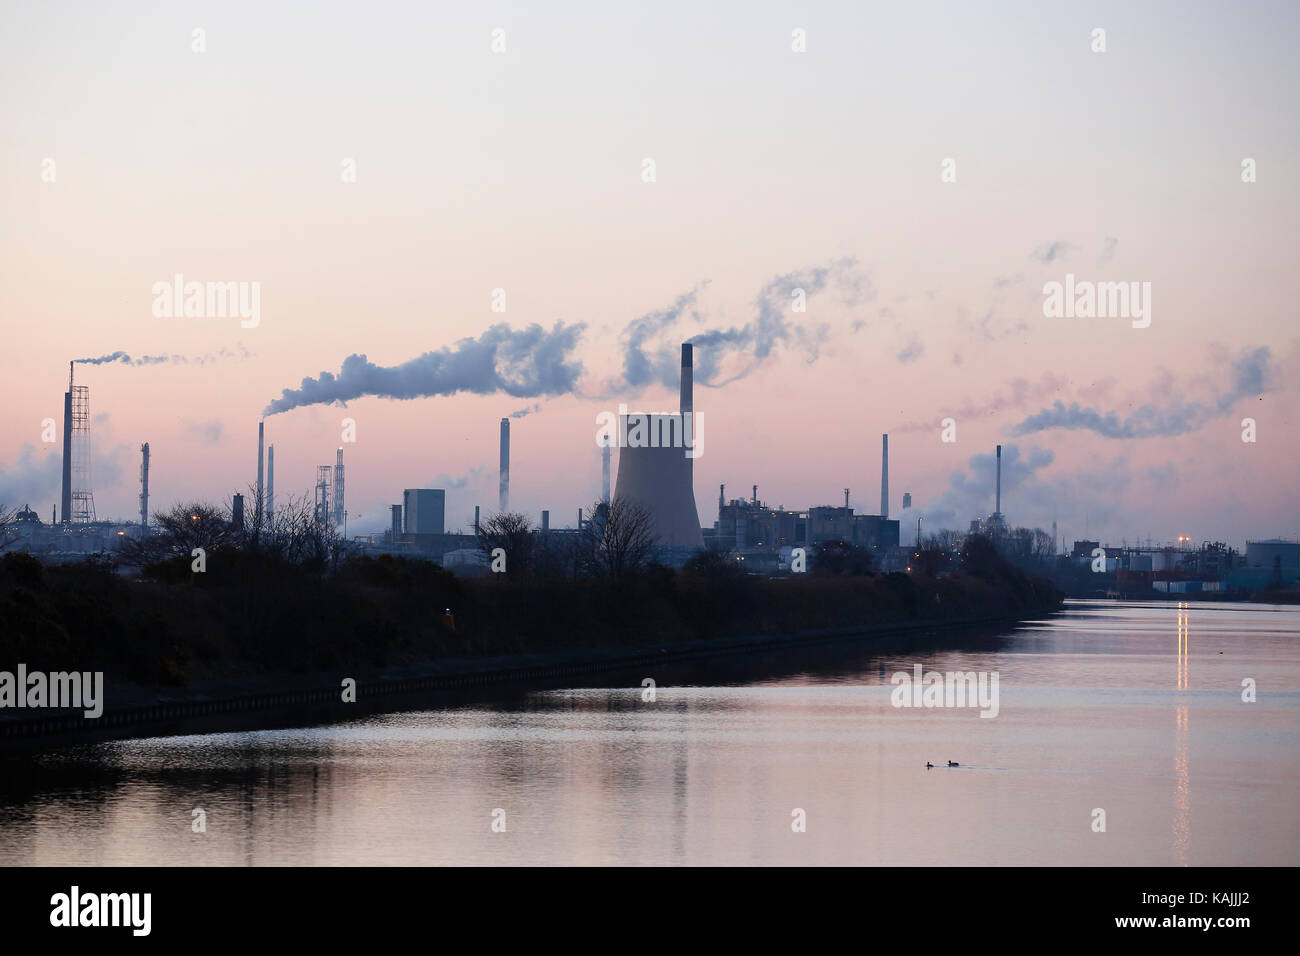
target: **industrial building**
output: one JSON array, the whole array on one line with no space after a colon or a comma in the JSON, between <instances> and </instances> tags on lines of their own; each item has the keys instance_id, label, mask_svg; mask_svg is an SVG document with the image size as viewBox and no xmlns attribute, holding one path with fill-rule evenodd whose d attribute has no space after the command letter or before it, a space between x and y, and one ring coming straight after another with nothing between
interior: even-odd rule
<instances>
[{"instance_id":1,"label":"industrial building","mask_svg":"<svg viewBox=\"0 0 1300 956\"><path fill-rule=\"evenodd\" d=\"M403 535L442 535L445 531L445 497L446 493L444 489L406 489L403 493Z\"/></svg>"},{"instance_id":2,"label":"industrial building","mask_svg":"<svg viewBox=\"0 0 1300 956\"><path fill-rule=\"evenodd\" d=\"M777 553L781 548L814 545L829 541L845 541L875 552L879 558L898 549L900 522L877 515L855 514L850 506L815 506L805 511L787 510L780 506L771 507L759 500L755 485L752 498L726 501L720 495L718 520L706 534L708 545L714 549L742 551L767 549Z\"/></svg>"},{"instance_id":3,"label":"industrial building","mask_svg":"<svg viewBox=\"0 0 1300 956\"><path fill-rule=\"evenodd\" d=\"M1226 576L1228 586L1249 590L1291 587L1300 582L1300 542L1278 538L1247 542L1244 560Z\"/></svg>"}]
</instances>

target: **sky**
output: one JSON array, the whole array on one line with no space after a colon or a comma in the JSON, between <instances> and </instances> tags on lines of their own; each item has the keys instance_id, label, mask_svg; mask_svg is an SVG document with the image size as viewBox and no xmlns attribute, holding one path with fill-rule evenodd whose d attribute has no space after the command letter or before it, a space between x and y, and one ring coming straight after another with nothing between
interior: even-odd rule
<instances>
[{"instance_id":1,"label":"sky","mask_svg":"<svg viewBox=\"0 0 1300 956\"><path fill-rule=\"evenodd\" d=\"M793 509L850 500L861 512L879 511L880 434L890 433L892 516L906 491L927 528L963 528L993 510L993 447L1004 445L1003 510L1009 522L1107 541L1300 537L1300 333L1292 284L1300 229L1297 6L1287 3L1002 4L190 3L8 3L0 13L0 317L8 347L1 352L0 504L48 513L59 497L59 445L41 423L60 419L69 361L124 353L133 359L76 366L94 415L94 498L99 516L128 519L137 513L139 444L150 442L152 506L227 498L255 482L257 420L276 449L276 495L310 495L317 464L332 463L348 417L357 437L345 446L350 534L381 530L405 487L446 487L450 530L496 508L498 420L512 419L512 508L566 526L600 494L596 418L601 411L675 409L675 349L693 339L706 444L694 467L700 521L713 523L719 487ZM1150 289L1150 318L1044 315L1045 283L1126 282ZM259 284L258 316L165 314L154 289L180 273L187 281Z\"/></svg>"}]
</instances>

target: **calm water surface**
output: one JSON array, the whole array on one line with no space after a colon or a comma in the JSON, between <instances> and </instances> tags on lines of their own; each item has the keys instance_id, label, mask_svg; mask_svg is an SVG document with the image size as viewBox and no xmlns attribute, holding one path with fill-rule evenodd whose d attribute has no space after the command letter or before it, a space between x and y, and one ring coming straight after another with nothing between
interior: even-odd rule
<instances>
[{"instance_id":1,"label":"calm water surface","mask_svg":"<svg viewBox=\"0 0 1300 956\"><path fill-rule=\"evenodd\" d=\"M351 723L292 730L149 739L83 748L47 758L0 783L0 864L510 864L1297 865L1300 855L1300 608L1257 605L1071 603L1064 614L999 634L826 648L658 675L657 700L644 703L637 674L620 686L544 692L500 704L374 717ZM893 708L889 676L918 662L928 670L998 672L1001 713L989 720L975 710ZM206 811L207 833L191 832L194 808ZM1245 678L1256 681L1258 702L1241 701ZM795 808L806 812L806 833L791 831ZM1106 833L1092 831L1095 808L1105 810ZM492 832L493 810L505 810L505 832Z\"/></svg>"}]
</instances>

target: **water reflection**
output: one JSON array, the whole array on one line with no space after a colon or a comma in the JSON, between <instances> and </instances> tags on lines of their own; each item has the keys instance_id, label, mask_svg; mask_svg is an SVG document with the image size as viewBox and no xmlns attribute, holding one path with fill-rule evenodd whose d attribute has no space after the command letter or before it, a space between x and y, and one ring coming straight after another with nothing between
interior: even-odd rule
<instances>
[{"instance_id":1,"label":"water reflection","mask_svg":"<svg viewBox=\"0 0 1300 956\"><path fill-rule=\"evenodd\" d=\"M515 864L519 863L1033 865L1064 863L1150 865L1296 864L1300 821L1292 810L1300 787L1300 612L1198 605L1198 646L1226 652L1198 659L1198 691L1189 686L1190 608L1176 607L1178 672L1174 687L1167 678L1168 605L1107 605L1076 604L1063 616L1008 632L937 641L864 642L637 672L597 687L558 690L495 703L377 716L330 726L125 742L70 751L0 773L0 864ZM896 709L889 704L889 676L918 662L934 670L998 670L1003 704L996 720L979 719L977 711ZM1222 693L1245 673L1266 673L1274 692L1248 709ZM1111 835L1092 834L1088 808L1113 806ZM1190 793L1195 781L1200 820L1216 822L1193 833ZM808 810L808 832L791 833L793 807ZM207 810L208 834L190 832L195 807ZM659 686L654 704L641 698L641 680L652 675ZM492 809L507 810L508 832L490 831ZM1191 771L1189 727L1198 718L1196 775ZM1176 713L1171 764L1168 715Z\"/></svg>"}]
</instances>

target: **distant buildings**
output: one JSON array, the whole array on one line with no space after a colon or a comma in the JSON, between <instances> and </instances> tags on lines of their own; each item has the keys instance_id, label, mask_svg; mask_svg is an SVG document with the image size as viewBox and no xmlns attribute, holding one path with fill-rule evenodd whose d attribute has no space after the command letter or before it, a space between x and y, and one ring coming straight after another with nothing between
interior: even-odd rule
<instances>
[{"instance_id":1,"label":"distant buildings","mask_svg":"<svg viewBox=\"0 0 1300 956\"><path fill-rule=\"evenodd\" d=\"M407 535L442 535L445 531L445 489L406 489L403 493L404 526L402 531Z\"/></svg>"},{"instance_id":2,"label":"distant buildings","mask_svg":"<svg viewBox=\"0 0 1300 956\"><path fill-rule=\"evenodd\" d=\"M735 499L720 506L718 519L713 528L705 530L705 544L716 549L743 551L771 550L774 554L784 547L814 545L822 542L842 540L876 552L889 552L899 547L899 521L876 515L855 514L850 507L816 506L804 512L769 507L758 500L756 494L753 500Z\"/></svg>"}]
</instances>

